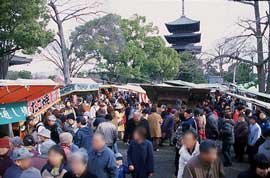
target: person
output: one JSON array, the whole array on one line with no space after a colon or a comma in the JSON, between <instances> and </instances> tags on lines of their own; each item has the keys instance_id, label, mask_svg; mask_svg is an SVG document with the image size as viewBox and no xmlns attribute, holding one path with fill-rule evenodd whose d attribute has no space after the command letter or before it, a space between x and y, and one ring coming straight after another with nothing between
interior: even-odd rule
<instances>
[{"instance_id":1,"label":"person","mask_svg":"<svg viewBox=\"0 0 270 178\"><path fill-rule=\"evenodd\" d=\"M172 146L171 140L172 134L174 127L174 115L172 113L168 112L164 112L164 117L161 127L162 135L162 139L160 143L161 147L162 146L164 141L168 139L169 141L170 146Z\"/></svg>"},{"instance_id":2,"label":"person","mask_svg":"<svg viewBox=\"0 0 270 178\"><path fill-rule=\"evenodd\" d=\"M65 152L67 157L71 152L74 152L78 150L79 149L78 146L73 143L73 137L71 133L67 132L62 132L64 133L61 133L59 137L61 138L59 138L60 140L60 145L63 149Z\"/></svg>"},{"instance_id":3,"label":"person","mask_svg":"<svg viewBox=\"0 0 270 178\"><path fill-rule=\"evenodd\" d=\"M96 99L90 109L89 116L90 120L94 120L96 118L96 114L99 109L98 101Z\"/></svg>"},{"instance_id":4,"label":"person","mask_svg":"<svg viewBox=\"0 0 270 178\"><path fill-rule=\"evenodd\" d=\"M99 108L97 112L96 113L96 118L94 122L93 121L93 125L96 129L98 127L100 123L105 122L106 122L105 115L106 117L106 110L102 108Z\"/></svg>"},{"instance_id":5,"label":"person","mask_svg":"<svg viewBox=\"0 0 270 178\"><path fill-rule=\"evenodd\" d=\"M258 148L256 144L261 135L261 129L258 123L257 122L258 119L256 115L252 115L249 119L249 130L248 137L247 150L249 163L252 165L253 163L253 156L258 152Z\"/></svg>"},{"instance_id":6,"label":"person","mask_svg":"<svg viewBox=\"0 0 270 178\"><path fill-rule=\"evenodd\" d=\"M45 178L63 178L64 174L66 173L68 169L67 164L67 159L64 151L60 145L54 145L49 149L48 156L48 161L46 165L42 168L41 173L42 177Z\"/></svg>"},{"instance_id":7,"label":"person","mask_svg":"<svg viewBox=\"0 0 270 178\"><path fill-rule=\"evenodd\" d=\"M36 143L34 137L31 135L26 135L23 139L24 147L26 147L29 151L35 155L39 154L38 153L36 147Z\"/></svg>"},{"instance_id":8,"label":"person","mask_svg":"<svg viewBox=\"0 0 270 178\"><path fill-rule=\"evenodd\" d=\"M83 148L82 148L77 151L70 154L68 158L68 161L71 168L71 170L65 173L63 177L64 178L97 178L96 176L90 173L87 169L88 160L88 156L87 151Z\"/></svg>"},{"instance_id":9,"label":"person","mask_svg":"<svg viewBox=\"0 0 270 178\"><path fill-rule=\"evenodd\" d=\"M196 123L197 126L198 140L199 143L206 139L205 127L206 123L206 119L203 114L203 110L199 108L196 108L194 111L194 116Z\"/></svg>"},{"instance_id":10,"label":"person","mask_svg":"<svg viewBox=\"0 0 270 178\"><path fill-rule=\"evenodd\" d=\"M183 178L225 178L224 170L223 166L221 162L218 158L217 147L214 141L212 140L206 140L201 143L199 148L200 152L200 154L199 155L192 158L191 158L184 169L183 176Z\"/></svg>"},{"instance_id":11,"label":"person","mask_svg":"<svg viewBox=\"0 0 270 178\"><path fill-rule=\"evenodd\" d=\"M158 147L160 142L161 136L162 136L161 133L161 129L162 119L160 115L160 114L157 113L156 108L152 108L151 110L151 114L148 116L148 120L150 131L151 138L153 142L153 146L155 151L159 151Z\"/></svg>"},{"instance_id":12,"label":"person","mask_svg":"<svg viewBox=\"0 0 270 178\"><path fill-rule=\"evenodd\" d=\"M197 135L195 131L193 130L189 130L185 132L183 138L183 145L180 150L179 153L180 156L179 161L179 166L177 178L182 178L183 174L184 167L185 167L189 160L195 156L199 155L199 144L197 140Z\"/></svg>"},{"instance_id":13,"label":"person","mask_svg":"<svg viewBox=\"0 0 270 178\"><path fill-rule=\"evenodd\" d=\"M37 169L33 167L31 167L23 171L19 178L42 178L41 175L40 171Z\"/></svg>"},{"instance_id":14,"label":"person","mask_svg":"<svg viewBox=\"0 0 270 178\"><path fill-rule=\"evenodd\" d=\"M254 164L255 168L250 168L246 171L242 172L238 175L238 178L270 178L270 163L266 156L262 154L256 154L254 158Z\"/></svg>"},{"instance_id":15,"label":"person","mask_svg":"<svg viewBox=\"0 0 270 178\"><path fill-rule=\"evenodd\" d=\"M216 141L218 139L219 135L218 122L216 116L215 116L210 108L206 108L204 109L206 116L206 127L205 125L206 138L209 139Z\"/></svg>"},{"instance_id":16,"label":"person","mask_svg":"<svg viewBox=\"0 0 270 178\"><path fill-rule=\"evenodd\" d=\"M224 165L225 167L232 166L232 147L235 141L234 131L234 127L235 123L234 122L231 118L231 114L229 113L225 113L224 115L224 119L226 119L222 122L221 131L220 129L220 134L222 142L222 152L224 159Z\"/></svg>"},{"instance_id":17,"label":"person","mask_svg":"<svg viewBox=\"0 0 270 178\"><path fill-rule=\"evenodd\" d=\"M98 133L95 133L92 140L92 150L89 151L88 156L89 154L88 167L88 171L99 178L117 178L117 169L116 162L113 151L107 147L105 139L103 135Z\"/></svg>"},{"instance_id":18,"label":"person","mask_svg":"<svg viewBox=\"0 0 270 178\"><path fill-rule=\"evenodd\" d=\"M260 125L262 133L262 136L269 133L266 133L269 131L270 127L270 122L265 113L261 111L259 115L259 119L258 124Z\"/></svg>"},{"instance_id":19,"label":"person","mask_svg":"<svg viewBox=\"0 0 270 178\"><path fill-rule=\"evenodd\" d=\"M117 121L117 125L118 133L120 139L123 139L125 128L125 120L126 122L125 113L125 109L123 104L118 103L115 108L114 114Z\"/></svg>"},{"instance_id":20,"label":"person","mask_svg":"<svg viewBox=\"0 0 270 178\"><path fill-rule=\"evenodd\" d=\"M100 133L100 134L104 135L106 143L106 144L109 148L113 149L113 147L116 142L118 137L118 133L117 129L113 123L112 122L113 117L110 115L106 115L106 122L104 122L100 123L96 130L96 133Z\"/></svg>"},{"instance_id":21,"label":"person","mask_svg":"<svg viewBox=\"0 0 270 178\"><path fill-rule=\"evenodd\" d=\"M8 167L10 167L12 164L12 160L11 160L9 155L10 153L10 142L8 137L2 137L4 138L0 138L0 177L4 177L3 176Z\"/></svg>"},{"instance_id":22,"label":"person","mask_svg":"<svg viewBox=\"0 0 270 178\"><path fill-rule=\"evenodd\" d=\"M89 127L85 118L83 117L77 117L77 125L79 129L76 133L74 139L74 143L80 148L85 148L87 150L91 149L91 142L93 135L93 131L92 127Z\"/></svg>"},{"instance_id":23,"label":"person","mask_svg":"<svg viewBox=\"0 0 270 178\"><path fill-rule=\"evenodd\" d=\"M153 148L152 143L148 140L146 138L147 132L145 128L143 127L138 127L135 131L133 137L135 139L131 141L127 152L127 158L129 169L131 172L133 178L147 178L153 176L154 172L154 165Z\"/></svg>"},{"instance_id":24,"label":"person","mask_svg":"<svg viewBox=\"0 0 270 178\"><path fill-rule=\"evenodd\" d=\"M73 116L76 117L76 113L74 109L71 104L70 100L66 100L65 102L64 115L66 116L70 114L71 114L75 115Z\"/></svg>"},{"instance_id":25,"label":"person","mask_svg":"<svg viewBox=\"0 0 270 178\"><path fill-rule=\"evenodd\" d=\"M36 143L38 143L38 135L41 131L41 130L45 128L44 123L40 121L41 120L37 117L35 117L32 115L28 117L27 116L27 121L28 125L26 126L28 126L27 130L28 134L31 134L34 138Z\"/></svg>"},{"instance_id":26,"label":"person","mask_svg":"<svg viewBox=\"0 0 270 178\"><path fill-rule=\"evenodd\" d=\"M64 124L64 129L62 129L66 132L68 132L72 134L72 136L74 136L78 129L77 124L75 117L76 116L72 113L71 113L67 115L66 118L66 122Z\"/></svg>"},{"instance_id":27,"label":"person","mask_svg":"<svg viewBox=\"0 0 270 178\"><path fill-rule=\"evenodd\" d=\"M135 111L133 114L133 119L128 120L127 123L124 135L124 139L122 140L125 142L132 141L133 139L133 134L137 127L144 127L146 130L147 134L146 138L149 139L150 139L150 131L148 121L142 117L142 115L140 111Z\"/></svg>"},{"instance_id":28,"label":"person","mask_svg":"<svg viewBox=\"0 0 270 178\"><path fill-rule=\"evenodd\" d=\"M270 162L270 129L269 129L265 130L265 131L264 135L263 135L265 139L264 143L259 146L258 153L263 154L267 157Z\"/></svg>"},{"instance_id":29,"label":"person","mask_svg":"<svg viewBox=\"0 0 270 178\"><path fill-rule=\"evenodd\" d=\"M31 159L33 155L33 154L29 152L27 148L23 147L19 148L17 148L13 150L11 154L11 158L13 162L11 166L5 171L3 178L16 178L20 177L23 171L31 167Z\"/></svg>"},{"instance_id":30,"label":"person","mask_svg":"<svg viewBox=\"0 0 270 178\"><path fill-rule=\"evenodd\" d=\"M245 115L242 113L241 113L238 118L238 121L236 122L235 129L235 140L236 140L234 144L235 159L241 162L243 161L243 157L245 153L245 150L247 143L248 129L248 125L246 121L245 120Z\"/></svg>"},{"instance_id":31,"label":"person","mask_svg":"<svg viewBox=\"0 0 270 178\"><path fill-rule=\"evenodd\" d=\"M128 167L128 166L123 163L123 157L121 153L116 153L115 156L117 166L118 174L118 178L126 178L126 174L129 174L130 173Z\"/></svg>"},{"instance_id":32,"label":"person","mask_svg":"<svg viewBox=\"0 0 270 178\"><path fill-rule=\"evenodd\" d=\"M55 143L59 143L60 139L59 141L59 135L63 132L61 127L57 122L57 120L55 116L53 115L49 115L47 119L47 122L45 124L45 128L49 130L50 130L51 134L51 137L50 137Z\"/></svg>"},{"instance_id":33,"label":"person","mask_svg":"<svg viewBox=\"0 0 270 178\"><path fill-rule=\"evenodd\" d=\"M38 147L38 151L40 154L40 148L41 148L43 144L54 144L56 143L52 140L51 139L51 131L45 128L41 130L38 134L39 142Z\"/></svg>"},{"instance_id":34,"label":"person","mask_svg":"<svg viewBox=\"0 0 270 178\"><path fill-rule=\"evenodd\" d=\"M38 169L39 170L40 170L44 167L47 162L48 158L48 154L49 150L52 146L56 145L53 141L51 142L44 142L44 143L40 145L40 154L36 155L35 154L32 158L32 166Z\"/></svg>"},{"instance_id":35,"label":"person","mask_svg":"<svg viewBox=\"0 0 270 178\"><path fill-rule=\"evenodd\" d=\"M193 129L197 131L197 126L193 116L193 111L190 109L186 109L184 113L184 119L181 124L182 125L182 129L184 129L183 132L184 132L190 129Z\"/></svg>"}]
</instances>

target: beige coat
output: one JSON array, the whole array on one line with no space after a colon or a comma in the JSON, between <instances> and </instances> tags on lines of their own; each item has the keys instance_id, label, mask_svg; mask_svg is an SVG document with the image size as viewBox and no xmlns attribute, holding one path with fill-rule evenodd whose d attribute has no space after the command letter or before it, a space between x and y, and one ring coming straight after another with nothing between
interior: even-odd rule
<instances>
[{"instance_id":1,"label":"beige coat","mask_svg":"<svg viewBox=\"0 0 270 178\"><path fill-rule=\"evenodd\" d=\"M161 138L161 128L162 120L161 116L157 113L153 113L149 115L148 118L149 125L150 129L150 133L152 138Z\"/></svg>"}]
</instances>

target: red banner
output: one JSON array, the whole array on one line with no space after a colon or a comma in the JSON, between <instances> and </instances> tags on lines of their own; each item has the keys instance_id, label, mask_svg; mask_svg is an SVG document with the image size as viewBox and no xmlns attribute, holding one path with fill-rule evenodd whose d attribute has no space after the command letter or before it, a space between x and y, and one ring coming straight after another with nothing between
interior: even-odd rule
<instances>
[{"instance_id":1,"label":"red banner","mask_svg":"<svg viewBox=\"0 0 270 178\"><path fill-rule=\"evenodd\" d=\"M38 115L39 114L45 111L60 100L60 89L56 89L58 90L53 91L42 96L34 100L30 101L28 101L28 109L30 114Z\"/></svg>"}]
</instances>

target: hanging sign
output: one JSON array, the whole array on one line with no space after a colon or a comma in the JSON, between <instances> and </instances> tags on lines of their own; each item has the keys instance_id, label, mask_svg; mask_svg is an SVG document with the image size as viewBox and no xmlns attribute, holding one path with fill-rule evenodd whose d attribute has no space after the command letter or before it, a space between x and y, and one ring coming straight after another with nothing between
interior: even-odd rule
<instances>
[{"instance_id":1,"label":"hanging sign","mask_svg":"<svg viewBox=\"0 0 270 178\"><path fill-rule=\"evenodd\" d=\"M60 89L56 89L58 90L53 91L42 96L34 100L28 102L28 109L29 113L30 113L36 116L50 108L52 106L60 100Z\"/></svg>"},{"instance_id":2,"label":"hanging sign","mask_svg":"<svg viewBox=\"0 0 270 178\"><path fill-rule=\"evenodd\" d=\"M21 102L5 104L0 104L0 125L8 124L22 121L26 120L26 118L28 115L27 102L25 101L26 102Z\"/></svg>"}]
</instances>

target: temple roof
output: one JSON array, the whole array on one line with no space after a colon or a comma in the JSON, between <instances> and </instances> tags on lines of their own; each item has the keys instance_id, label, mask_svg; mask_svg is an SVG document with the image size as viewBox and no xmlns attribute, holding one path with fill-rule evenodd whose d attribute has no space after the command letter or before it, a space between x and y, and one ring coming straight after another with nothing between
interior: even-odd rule
<instances>
[{"instance_id":1,"label":"temple roof","mask_svg":"<svg viewBox=\"0 0 270 178\"><path fill-rule=\"evenodd\" d=\"M165 24L168 25L166 24L171 25L182 25L193 24L200 23L200 21L194 20L191 19L185 16L182 16L174 21L167 23Z\"/></svg>"},{"instance_id":2,"label":"temple roof","mask_svg":"<svg viewBox=\"0 0 270 178\"><path fill-rule=\"evenodd\" d=\"M14 65L18 65L25 64L32 62L32 59L30 58L18 56L14 55L16 56L12 56L14 57L10 60L9 64L10 66Z\"/></svg>"}]
</instances>

